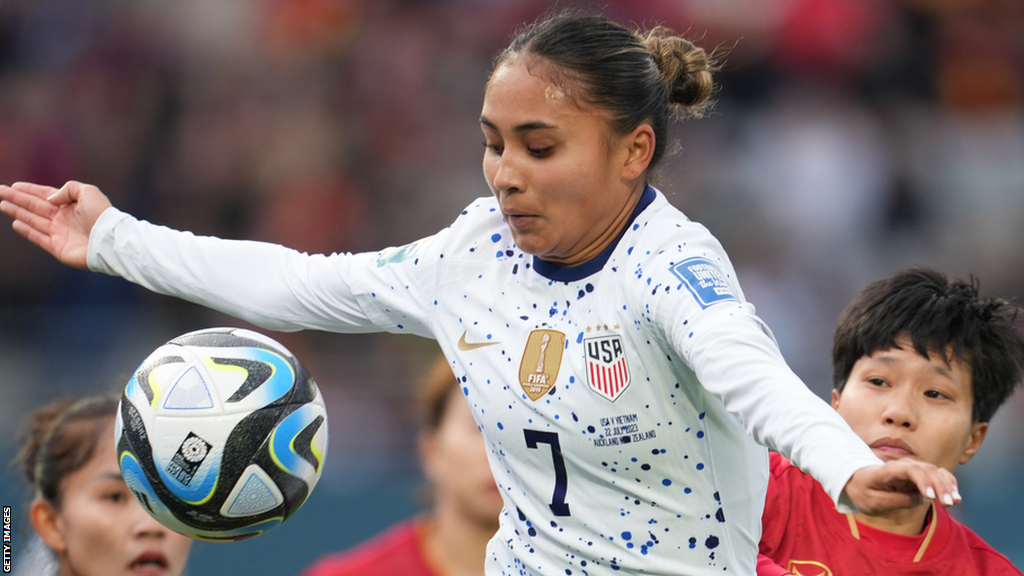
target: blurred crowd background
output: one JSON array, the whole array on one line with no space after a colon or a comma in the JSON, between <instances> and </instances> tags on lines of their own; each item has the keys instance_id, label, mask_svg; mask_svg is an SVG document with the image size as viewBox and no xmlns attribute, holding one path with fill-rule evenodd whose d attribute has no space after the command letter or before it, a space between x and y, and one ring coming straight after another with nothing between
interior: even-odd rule
<instances>
[{"instance_id":1,"label":"blurred crowd background","mask_svg":"<svg viewBox=\"0 0 1024 576\"><path fill-rule=\"evenodd\" d=\"M491 59L518 26L553 8L549 0L0 0L0 183L27 180L59 186L70 178L98 185L119 208L153 222L205 234L272 241L310 252L362 251L403 244L445 227L472 199L489 193L481 175L478 116ZM675 125L676 153L665 160L657 184L679 208L717 235L733 259L746 294L773 330L792 368L823 398L829 393L831 335L839 312L864 284L909 265L930 265L956 277L978 276L983 292L1022 302L1024 295L1024 4L1018 0L610 0L592 3L559 2L555 8L580 7L643 28L667 24L716 54L722 63L715 106L707 116ZM330 451L323 479L304 509L285 525L255 540L230 545L199 544L187 571L192 576L222 572L293 574L326 551L347 547L417 509L414 387L436 347L416 337L270 333L294 350L320 384L330 409ZM57 395L117 390L152 349L185 331L240 322L180 301L150 294L123 281L64 268L2 224L0 230L0 457L14 456L13 435L25 412ZM980 455L958 472L965 501L954 513L1017 564L1024 565L1024 498L1018 489L1024 472L1024 394L1018 393L997 416ZM0 469L1 503L22 511L29 495L11 466ZM24 543L29 524L15 515L15 527Z\"/></svg>"}]
</instances>

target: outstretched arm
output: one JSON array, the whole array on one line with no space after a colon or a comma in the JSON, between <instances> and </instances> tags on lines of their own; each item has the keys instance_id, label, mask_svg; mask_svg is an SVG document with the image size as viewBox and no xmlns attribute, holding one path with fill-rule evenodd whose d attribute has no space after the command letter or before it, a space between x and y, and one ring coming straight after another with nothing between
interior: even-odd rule
<instances>
[{"instance_id":1,"label":"outstretched arm","mask_svg":"<svg viewBox=\"0 0 1024 576\"><path fill-rule=\"evenodd\" d=\"M51 254L66 265L86 270L89 235L97 219L111 204L107 198L97 187L70 180L61 189L24 182L15 183L11 186L0 185L0 210L14 219L12 226L14 230Z\"/></svg>"},{"instance_id":2,"label":"outstretched arm","mask_svg":"<svg viewBox=\"0 0 1024 576\"><path fill-rule=\"evenodd\" d=\"M422 282L433 290L435 266L394 266L384 269L376 263L380 253L308 255L276 244L201 236L140 221L114 208L96 187L71 181L60 189L24 183L0 187L0 209L14 218L14 229L67 265L120 277L156 292L184 299L270 329L286 331L314 329L351 333L389 330L428 336L427 322L432 307L422 305L435 299L417 289ZM402 296L389 304L377 304L373 282L405 286ZM377 310L386 308L398 321Z\"/></svg>"}]
</instances>

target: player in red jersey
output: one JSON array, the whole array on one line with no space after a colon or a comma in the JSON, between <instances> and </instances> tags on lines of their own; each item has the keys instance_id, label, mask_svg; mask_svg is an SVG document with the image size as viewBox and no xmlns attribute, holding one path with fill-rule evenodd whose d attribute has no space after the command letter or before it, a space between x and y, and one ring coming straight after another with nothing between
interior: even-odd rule
<instances>
[{"instance_id":1,"label":"player in red jersey","mask_svg":"<svg viewBox=\"0 0 1024 576\"><path fill-rule=\"evenodd\" d=\"M423 468L431 486L432 508L428 514L402 522L351 550L326 556L308 568L302 576L375 576L385 574L408 576L481 576L484 572L486 543L497 531L502 502L488 464L484 442L449 364L444 358L439 358L425 380L420 398L424 425L420 438L420 451Z\"/></svg>"},{"instance_id":2,"label":"player in red jersey","mask_svg":"<svg viewBox=\"0 0 1024 576\"><path fill-rule=\"evenodd\" d=\"M979 297L976 283L948 280L943 275L926 269L909 269L867 286L842 314L834 339L832 405L879 457L886 461L912 457L952 471L975 454L984 440L990 418L1020 382L1024 367L1024 336L1013 325L1018 309L1003 300ZM1022 575L1011 562L928 498L915 507L877 516L840 513L818 483L777 453L770 453L770 475L757 575L843 576L848 575Z\"/></svg>"},{"instance_id":3,"label":"player in red jersey","mask_svg":"<svg viewBox=\"0 0 1024 576\"><path fill-rule=\"evenodd\" d=\"M24 555L14 558L15 564L2 570L16 575L91 576L182 576L193 539L172 531L155 520L132 495L119 470L114 431L119 396L96 395L87 397L58 399L29 413L19 438L24 442L18 457L22 471L34 494L28 509L29 519L37 537Z\"/></svg>"}]
</instances>

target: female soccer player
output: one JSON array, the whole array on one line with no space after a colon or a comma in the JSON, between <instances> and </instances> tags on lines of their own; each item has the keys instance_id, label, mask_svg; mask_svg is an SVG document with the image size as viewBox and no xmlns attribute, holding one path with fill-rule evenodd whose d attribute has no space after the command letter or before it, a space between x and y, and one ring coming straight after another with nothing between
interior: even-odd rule
<instances>
[{"instance_id":1,"label":"female soccer player","mask_svg":"<svg viewBox=\"0 0 1024 576\"><path fill-rule=\"evenodd\" d=\"M275 245L197 237L140 221L115 209L97 188L72 181L59 190L26 182L0 188L1 210L15 218L14 228L67 264L121 276L161 293L177 295L275 330L389 331L437 338L487 440L491 467L505 503L499 531L488 547L488 574L723 573L754 574L767 475L767 444L816 477L842 509L874 513L914 504L923 494L951 506L958 497L954 477L935 466L909 461L882 463L846 424L788 369L772 336L745 300L728 257L711 233L676 210L648 179L665 152L669 118L699 111L713 89L706 52L662 27L641 35L597 15L563 13L527 28L498 56L486 89L480 122L484 137L483 172L492 195L472 202L448 228L412 244L375 253L307 256Z\"/></svg>"},{"instance_id":2,"label":"female soccer player","mask_svg":"<svg viewBox=\"0 0 1024 576\"><path fill-rule=\"evenodd\" d=\"M936 270L911 267L867 286L842 313L834 337L832 406L883 461L911 458L932 463L953 472L976 454L985 438L992 417L1020 383L1024 367L1024 334L1014 326L1019 309L1002 299L980 296L977 281L951 280ZM776 454L770 454L771 476L764 515L758 575L807 574L851 575L855 574L993 576L1022 576L1019 569L941 507L928 502L876 516L838 513L814 480Z\"/></svg>"},{"instance_id":3,"label":"female soccer player","mask_svg":"<svg viewBox=\"0 0 1024 576\"><path fill-rule=\"evenodd\" d=\"M62 400L40 408L31 415L24 434L25 442L20 455L24 475L36 493L28 512L33 528L56 558L55 576L179 576L184 570L192 540L165 527L146 512L129 491L120 474L114 444L114 422L118 401L117 397L88 397L76 401ZM45 567L33 566L27 573L45 575Z\"/></svg>"}]
</instances>

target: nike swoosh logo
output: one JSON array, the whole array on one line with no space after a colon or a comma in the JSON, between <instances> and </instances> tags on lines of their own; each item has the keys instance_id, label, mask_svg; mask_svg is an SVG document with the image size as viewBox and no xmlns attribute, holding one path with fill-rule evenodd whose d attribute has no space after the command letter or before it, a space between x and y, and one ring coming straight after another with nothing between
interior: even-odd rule
<instances>
[{"instance_id":1,"label":"nike swoosh logo","mask_svg":"<svg viewBox=\"0 0 1024 576\"><path fill-rule=\"evenodd\" d=\"M457 344L458 349L465 351L473 350L479 348L497 344L501 343L496 341L492 342L470 343L466 342L466 337L467 331L464 332Z\"/></svg>"}]
</instances>

